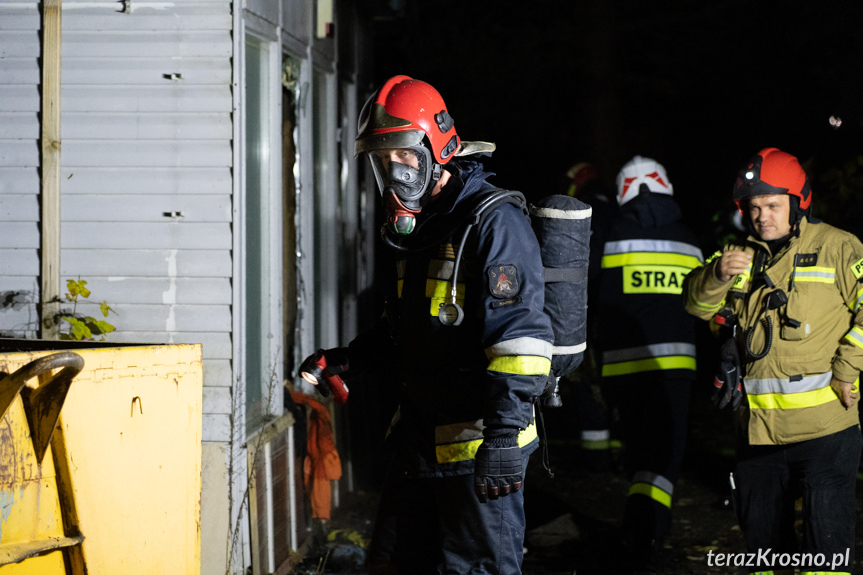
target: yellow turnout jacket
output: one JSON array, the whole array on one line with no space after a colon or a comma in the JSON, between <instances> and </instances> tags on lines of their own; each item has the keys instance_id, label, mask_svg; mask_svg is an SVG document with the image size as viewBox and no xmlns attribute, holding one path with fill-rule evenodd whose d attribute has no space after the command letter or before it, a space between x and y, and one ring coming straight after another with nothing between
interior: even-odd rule
<instances>
[{"instance_id":1,"label":"yellow turnout jacket","mask_svg":"<svg viewBox=\"0 0 863 575\"><path fill-rule=\"evenodd\" d=\"M744 369L744 382L747 398L741 409L751 444L786 444L822 437L859 424L857 406L846 409L830 386L831 377L848 382L857 382L863 365L863 244L853 235L826 224L802 218L799 236L791 238L775 255L770 254L767 244L750 236L743 246L728 245L722 250L740 249L754 255L750 271L723 283L716 276L719 252L689 274L684 282L683 292L687 311L706 321L726 305L738 316L739 325L735 337ZM768 353L761 359L752 358L765 350L771 339ZM787 297L787 303L776 293L780 289Z\"/></svg>"}]
</instances>

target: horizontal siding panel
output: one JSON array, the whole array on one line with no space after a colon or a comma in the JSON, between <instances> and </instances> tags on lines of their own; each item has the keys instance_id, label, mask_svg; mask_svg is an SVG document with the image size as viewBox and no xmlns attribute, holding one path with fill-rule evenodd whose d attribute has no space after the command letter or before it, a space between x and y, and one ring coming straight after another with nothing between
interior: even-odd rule
<instances>
[{"instance_id":1,"label":"horizontal siding panel","mask_svg":"<svg viewBox=\"0 0 863 575\"><path fill-rule=\"evenodd\" d=\"M181 249L232 249L232 237L230 224L198 223L136 223L132 225L128 223L100 223L97 227L90 223L64 222L61 248L66 249ZM11 247L29 247L25 245Z\"/></svg>"},{"instance_id":2,"label":"horizontal siding panel","mask_svg":"<svg viewBox=\"0 0 863 575\"><path fill-rule=\"evenodd\" d=\"M0 254L4 248L38 248L40 245L40 236L38 226L36 222L0 222Z\"/></svg>"},{"instance_id":3,"label":"horizontal siding panel","mask_svg":"<svg viewBox=\"0 0 863 575\"><path fill-rule=\"evenodd\" d=\"M10 167L0 167L0 194L26 194L30 193L37 194L40 192L40 183L38 167L34 166L28 167L12 166Z\"/></svg>"},{"instance_id":4,"label":"horizontal siding panel","mask_svg":"<svg viewBox=\"0 0 863 575\"><path fill-rule=\"evenodd\" d=\"M229 356L222 358L212 358L204 362L204 375L206 387L218 387L222 389L230 389L233 378L231 367L232 363L230 357Z\"/></svg>"},{"instance_id":5,"label":"horizontal siding panel","mask_svg":"<svg viewBox=\"0 0 863 575\"><path fill-rule=\"evenodd\" d=\"M0 146L4 141L18 139L36 139L40 137L40 127L38 119L38 114L30 112L25 113L0 113L0 126L2 126L2 130L0 130ZM0 71L0 82L2 82L2 71Z\"/></svg>"},{"instance_id":6,"label":"horizontal siding panel","mask_svg":"<svg viewBox=\"0 0 863 575\"><path fill-rule=\"evenodd\" d=\"M0 84L6 85L19 84L39 84L41 77L40 70L38 65L37 56L25 58L10 58L4 59L0 56ZM3 40L2 35L0 35L0 46L2 46Z\"/></svg>"},{"instance_id":7,"label":"horizontal siding panel","mask_svg":"<svg viewBox=\"0 0 863 575\"><path fill-rule=\"evenodd\" d=\"M38 331L39 323L38 313L35 305L30 305L13 307L0 305L0 337L30 339L34 339Z\"/></svg>"},{"instance_id":8,"label":"horizontal siding panel","mask_svg":"<svg viewBox=\"0 0 863 575\"><path fill-rule=\"evenodd\" d=\"M38 279L34 276L17 276L12 273L8 273L0 272L0 293L7 294L6 296L0 298L0 306L22 304L29 302L35 302L38 297ZM10 292L16 294L14 297L10 296Z\"/></svg>"},{"instance_id":9,"label":"horizontal siding panel","mask_svg":"<svg viewBox=\"0 0 863 575\"><path fill-rule=\"evenodd\" d=\"M35 276L21 277L6 275L0 268L0 337L11 337L30 338L35 337L38 330L38 309L37 304L39 296L38 280Z\"/></svg>"},{"instance_id":10,"label":"horizontal siding panel","mask_svg":"<svg viewBox=\"0 0 863 575\"><path fill-rule=\"evenodd\" d=\"M39 221L40 215L38 197L35 195L24 195L2 194L0 197L0 231L4 228L6 222L30 222Z\"/></svg>"},{"instance_id":11,"label":"horizontal siding panel","mask_svg":"<svg viewBox=\"0 0 863 575\"><path fill-rule=\"evenodd\" d=\"M161 86L71 85L64 85L62 92L62 108L64 113L97 110L105 112L231 112L233 103L230 84L206 86L185 85L174 83ZM29 94L10 93L9 96L21 99ZM4 90L0 88L0 96L4 96ZM0 112L5 111L0 106Z\"/></svg>"},{"instance_id":12,"label":"horizontal siding panel","mask_svg":"<svg viewBox=\"0 0 863 575\"><path fill-rule=\"evenodd\" d=\"M213 414L231 414L231 388L220 386L205 386L203 390L203 412Z\"/></svg>"},{"instance_id":13,"label":"horizontal siding panel","mask_svg":"<svg viewBox=\"0 0 863 575\"><path fill-rule=\"evenodd\" d=\"M0 84L0 113L7 112L40 112L40 97L37 85L12 85Z\"/></svg>"},{"instance_id":14,"label":"horizontal siding panel","mask_svg":"<svg viewBox=\"0 0 863 575\"><path fill-rule=\"evenodd\" d=\"M232 180L230 167L221 166L214 168L180 167L161 167L157 169L143 168L114 168L88 167L64 168L61 172L61 186L64 194L87 193L140 194L156 191L166 194L178 193L187 194L223 194L230 195L232 191ZM0 192L3 185L0 180ZM4 172L0 168L0 176Z\"/></svg>"},{"instance_id":15,"label":"horizontal siding panel","mask_svg":"<svg viewBox=\"0 0 863 575\"><path fill-rule=\"evenodd\" d=\"M232 218L232 205L230 196L220 195L171 195L154 193L147 195L97 195L93 194L65 195L62 202L62 215L64 221L149 222L170 222L178 218L183 222L230 222ZM4 196L0 196L0 217L3 216Z\"/></svg>"},{"instance_id":16,"label":"horizontal siding panel","mask_svg":"<svg viewBox=\"0 0 863 575\"><path fill-rule=\"evenodd\" d=\"M232 350L232 346L229 333L213 332L185 332L169 334L163 331L150 332L128 331L111 332L107 339L114 342L127 343L158 344L170 343L185 344L201 344L204 360L224 360L230 367L230 361ZM213 380L218 380L220 385L230 385L231 378L229 366L227 376L222 375L219 366L222 362L215 362L217 373ZM205 369L214 370L207 367L213 361L204 361Z\"/></svg>"},{"instance_id":17,"label":"horizontal siding panel","mask_svg":"<svg viewBox=\"0 0 863 575\"><path fill-rule=\"evenodd\" d=\"M232 39L228 29L211 31L163 30L146 31L141 29L119 32L112 29L95 31L91 30L64 30L62 56L64 60L98 58L107 62L117 58L130 62L130 66L135 66L141 57L152 58L217 58L228 59L232 54Z\"/></svg>"},{"instance_id":18,"label":"horizontal siding panel","mask_svg":"<svg viewBox=\"0 0 863 575\"><path fill-rule=\"evenodd\" d=\"M88 167L99 166L122 166L145 167L182 166L215 167L232 165L232 150L229 140L220 141L206 140L154 140L122 141L92 140L71 140L64 137L62 159L63 165L69 168L80 166Z\"/></svg>"},{"instance_id":19,"label":"horizontal siding panel","mask_svg":"<svg viewBox=\"0 0 863 575\"><path fill-rule=\"evenodd\" d=\"M13 166L38 166L39 158L39 149L36 141L32 140L12 140L0 139L0 167Z\"/></svg>"},{"instance_id":20,"label":"horizontal siding panel","mask_svg":"<svg viewBox=\"0 0 863 575\"><path fill-rule=\"evenodd\" d=\"M35 275L23 276L14 274L23 272L12 270L4 270L3 257L8 250L0 250L0 337L19 337L30 338L34 337L38 331L38 312L39 286L38 279Z\"/></svg>"},{"instance_id":21,"label":"horizontal siding panel","mask_svg":"<svg viewBox=\"0 0 863 575\"><path fill-rule=\"evenodd\" d=\"M230 305L232 301L232 292L229 278L186 278L182 277L170 278L112 277L105 278L80 274L88 282L87 286L92 292L91 298L99 301L116 302L121 301L128 304L184 304L199 305L222 304Z\"/></svg>"},{"instance_id":22,"label":"horizontal siding panel","mask_svg":"<svg viewBox=\"0 0 863 575\"><path fill-rule=\"evenodd\" d=\"M138 1L133 3L133 16L109 9L121 4L115 1L105 9L89 9L74 8L74 3L64 0L63 31L93 30L98 31L108 30L113 31L134 31L147 30L151 31L186 30L231 30L232 20L229 3L225 2L215 3L211 6L192 2L175 3L170 12L143 9L139 7L142 3Z\"/></svg>"},{"instance_id":23,"label":"horizontal siding panel","mask_svg":"<svg viewBox=\"0 0 863 575\"><path fill-rule=\"evenodd\" d=\"M139 140L166 139L190 140L197 139L219 139L230 140L233 134L231 118L228 113L184 114L170 113L148 114L136 114L70 113L63 116L62 131L64 139L135 139Z\"/></svg>"},{"instance_id":24,"label":"horizontal siding panel","mask_svg":"<svg viewBox=\"0 0 863 575\"><path fill-rule=\"evenodd\" d=\"M116 59L112 58L90 59L66 59L63 64L63 84L103 85L109 83L124 85L154 85L163 84L167 86L193 84L230 84L232 77L230 58L209 59L185 57L181 59L151 59L147 53L149 46L138 46L137 54L144 54L148 57Z\"/></svg>"},{"instance_id":25,"label":"horizontal siding panel","mask_svg":"<svg viewBox=\"0 0 863 575\"><path fill-rule=\"evenodd\" d=\"M229 442L231 439L231 433L230 416L227 414L211 414L203 413L202 420L202 441L207 442ZM206 379L203 384L208 385Z\"/></svg>"},{"instance_id":26,"label":"horizontal siding panel","mask_svg":"<svg viewBox=\"0 0 863 575\"><path fill-rule=\"evenodd\" d=\"M232 277L232 259L230 250L179 250L175 249L155 250L132 249L99 249L95 258L92 250L64 249L61 258L61 276L66 277L86 277L126 275L162 277L172 275L188 277ZM4 252L0 249L0 259ZM0 260L0 269L2 269L2 260Z\"/></svg>"},{"instance_id":27,"label":"horizontal siding panel","mask_svg":"<svg viewBox=\"0 0 863 575\"><path fill-rule=\"evenodd\" d=\"M0 31L38 30L41 26L41 18L37 2L32 2L30 6L22 6L22 2L16 2L11 6L5 4L0 1Z\"/></svg>"},{"instance_id":28,"label":"horizontal siding panel","mask_svg":"<svg viewBox=\"0 0 863 575\"><path fill-rule=\"evenodd\" d=\"M0 276L37 276L40 272L40 264L38 252L38 248L34 246L28 249L4 249L0 246ZM6 235L9 224L0 222L0 243L2 243L2 238Z\"/></svg>"},{"instance_id":29,"label":"horizontal siding panel","mask_svg":"<svg viewBox=\"0 0 863 575\"><path fill-rule=\"evenodd\" d=\"M231 318L230 305L138 305L113 302L107 302L116 312L104 319L115 326L117 330L130 329L145 331L181 332L222 331L229 332L231 328ZM95 317L102 318L98 303L79 302L77 309L78 313ZM98 294L94 294L90 298L98 298Z\"/></svg>"},{"instance_id":30,"label":"horizontal siding panel","mask_svg":"<svg viewBox=\"0 0 863 575\"><path fill-rule=\"evenodd\" d=\"M38 26L34 28L25 30L10 30L0 28L0 63L3 59L10 58L34 58L40 56L40 44ZM0 18L5 18L4 10L0 9ZM6 64L0 64L1 68Z\"/></svg>"}]
</instances>

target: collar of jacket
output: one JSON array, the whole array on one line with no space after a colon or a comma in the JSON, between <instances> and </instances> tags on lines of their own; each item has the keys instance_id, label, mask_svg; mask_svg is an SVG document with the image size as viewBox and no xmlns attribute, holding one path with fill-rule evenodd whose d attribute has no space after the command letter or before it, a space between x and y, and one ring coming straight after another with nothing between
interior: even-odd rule
<instances>
[{"instance_id":1,"label":"collar of jacket","mask_svg":"<svg viewBox=\"0 0 863 575\"><path fill-rule=\"evenodd\" d=\"M665 194L650 192L641 192L637 196L619 208L622 218L633 220L643 228L653 228L660 227L681 219L682 213L674 198Z\"/></svg>"},{"instance_id":2,"label":"collar of jacket","mask_svg":"<svg viewBox=\"0 0 863 575\"><path fill-rule=\"evenodd\" d=\"M468 160L453 160L444 168L451 173L451 177L446 186L441 190L441 198L429 204L423 211L430 217L435 215L452 213L460 203L480 190L489 186L485 180L495 174L484 171L483 167L479 162Z\"/></svg>"}]
</instances>

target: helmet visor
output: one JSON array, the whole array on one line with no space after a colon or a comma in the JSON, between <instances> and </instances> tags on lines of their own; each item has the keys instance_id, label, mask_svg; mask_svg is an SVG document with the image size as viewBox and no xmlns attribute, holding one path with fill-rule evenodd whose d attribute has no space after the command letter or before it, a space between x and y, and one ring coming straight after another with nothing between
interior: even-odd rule
<instances>
[{"instance_id":1,"label":"helmet visor","mask_svg":"<svg viewBox=\"0 0 863 575\"><path fill-rule=\"evenodd\" d=\"M377 150L397 148L407 148L421 145L425 136L424 132L417 130L408 130L404 131L394 131L381 133L360 137L355 144L355 151L356 155L365 152L371 152Z\"/></svg>"},{"instance_id":2,"label":"helmet visor","mask_svg":"<svg viewBox=\"0 0 863 575\"><path fill-rule=\"evenodd\" d=\"M430 186L432 171L432 165L430 153L424 146L409 147L388 149L377 149L368 153L374 174L381 194L388 190L396 195L406 208L419 211L421 207L421 200Z\"/></svg>"}]
</instances>

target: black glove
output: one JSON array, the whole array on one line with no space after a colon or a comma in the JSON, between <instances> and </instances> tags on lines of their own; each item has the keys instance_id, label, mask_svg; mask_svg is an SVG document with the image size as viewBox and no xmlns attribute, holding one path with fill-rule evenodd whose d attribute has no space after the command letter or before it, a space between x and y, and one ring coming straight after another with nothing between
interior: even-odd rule
<instances>
[{"instance_id":1,"label":"black glove","mask_svg":"<svg viewBox=\"0 0 863 575\"><path fill-rule=\"evenodd\" d=\"M334 348L329 350L320 349L305 359L300 366L299 373L305 380L316 386L319 392L325 397L332 395L336 403L343 404L347 402L349 391L347 386L340 376L349 370L348 354L346 348Z\"/></svg>"},{"instance_id":2,"label":"black glove","mask_svg":"<svg viewBox=\"0 0 863 575\"><path fill-rule=\"evenodd\" d=\"M720 349L720 366L714 380L715 390L712 397L713 404L722 409L730 404L734 411L738 408L743 398L743 390L739 357L735 342L729 338L722 345Z\"/></svg>"},{"instance_id":3,"label":"black glove","mask_svg":"<svg viewBox=\"0 0 863 575\"><path fill-rule=\"evenodd\" d=\"M475 492L481 502L485 503L490 499L496 499L500 496L505 496L518 491L522 487L523 467L522 451L518 445L516 433L493 437L487 437L479 447L476 453L475 460L474 483Z\"/></svg>"}]
</instances>

